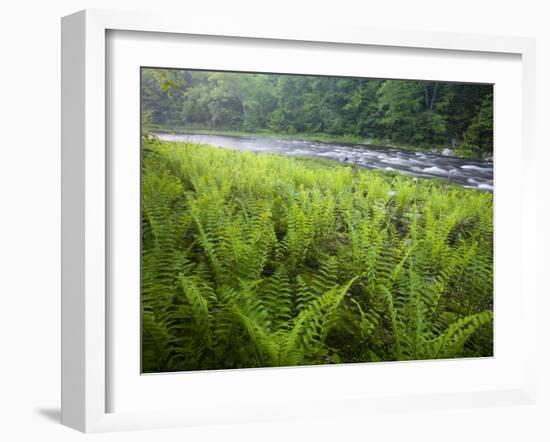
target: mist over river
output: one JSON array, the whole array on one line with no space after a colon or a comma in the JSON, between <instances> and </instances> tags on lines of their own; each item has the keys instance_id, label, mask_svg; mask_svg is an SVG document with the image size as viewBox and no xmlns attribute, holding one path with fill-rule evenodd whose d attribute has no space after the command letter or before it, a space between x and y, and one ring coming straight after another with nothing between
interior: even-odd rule
<instances>
[{"instance_id":1,"label":"mist over river","mask_svg":"<svg viewBox=\"0 0 550 442\"><path fill-rule=\"evenodd\" d=\"M210 145L260 153L270 153L326 159L331 159L346 164L355 165L367 168L399 172L408 175L426 178L438 178L450 182L458 183L464 187L488 191L493 191L493 163L489 161L482 161L439 155L427 152L414 152L393 148L369 145L317 142L311 141L280 139L257 136L249 137L218 135L154 133L162 140L169 141L178 141Z\"/></svg>"}]
</instances>

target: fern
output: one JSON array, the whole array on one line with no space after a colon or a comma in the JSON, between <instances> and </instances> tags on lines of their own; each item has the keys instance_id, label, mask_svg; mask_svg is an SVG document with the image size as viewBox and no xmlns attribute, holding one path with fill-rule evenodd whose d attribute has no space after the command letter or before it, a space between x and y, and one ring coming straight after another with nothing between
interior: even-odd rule
<instances>
[{"instance_id":1,"label":"fern","mask_svg":"<svg viewBox=\"0 0 550 442\"><path fill-rule=\"evenodd\" d=\"M310 303L294 320L291 330L283 337L282 353L280 357L280 361L282 365L300 365L308 354L315 354L322 347L322 343L326 337L331 325L331 319L332 315L336 314L339 306L350 287L357 278L357 276L342 287L336 286L326 292Z\"/></svg>"},{"instance_id":2,"label":"fern","mask_svg":"<svg viewBox=\"0 0 550 442\"><path fill-rule=\"evenodd\" d=\"M492 355L493 259L492 195L427 181L416 180L319 161L248 153L189 144L161 142L151 136L143 138L141 291L142 295L142 364L144 372L464 357Z\"/></svg>"}]
</instances>

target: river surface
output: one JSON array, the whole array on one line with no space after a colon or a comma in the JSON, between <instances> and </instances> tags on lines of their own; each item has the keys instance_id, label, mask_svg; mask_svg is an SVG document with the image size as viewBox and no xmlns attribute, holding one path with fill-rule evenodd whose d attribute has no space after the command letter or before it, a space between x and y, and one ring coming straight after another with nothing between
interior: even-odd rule
<instances>
[{"instance_id":1,"label":"river surface","mask_svg":"<svg viewBox=\"0 0 550 442\"><path fill-rule=\"evenodd\" d=\"M429 178L437 178L460 184L465 187L488 191L493 191L493 163L488 161L480 161L441 155L425 152L414 152L391 148L368 145L317 142L296 140L285 140L254 136L246 137L211 135L155 133L159 138L166 141L180 141L218 146L224 148L229 148L260 153L274 153L292 156L303 156L335 160L346 164L362 166L368 169L377 169L398 172L414 176Z\"/></svg>"}]
</instances>

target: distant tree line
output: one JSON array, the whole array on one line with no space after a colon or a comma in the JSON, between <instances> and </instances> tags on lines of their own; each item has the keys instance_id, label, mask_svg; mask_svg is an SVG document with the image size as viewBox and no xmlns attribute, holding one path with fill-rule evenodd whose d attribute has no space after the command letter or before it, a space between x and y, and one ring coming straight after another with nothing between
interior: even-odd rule
<instances>
[{"instance_id":1,"label":"distant tree line","mask_svg":"<svg viewBox=\"0 0 550 442\"><path fill-rule=\"evenodd\" d=\"M225 130L252 132L271 132L289 134L318 134L353 137L421 148L446 147L455 148L460 155L482 158L491 156L493 149L493 86L487 85L409 80L392 80L296 75L239 73L146 68L142 70L142 110L151 125L189 129Z\"/></svg>"}]
</instances>

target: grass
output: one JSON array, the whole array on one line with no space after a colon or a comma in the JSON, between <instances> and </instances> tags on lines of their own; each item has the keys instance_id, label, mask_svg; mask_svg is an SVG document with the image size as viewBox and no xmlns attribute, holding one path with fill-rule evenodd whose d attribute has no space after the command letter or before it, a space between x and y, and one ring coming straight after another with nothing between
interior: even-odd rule
<instances>
[{"instance_id":1,"label":"grass","mask_svg":"<svg viewBox=\"0 0 550 442\"><path fill-rule=\"evenodd\" d=\"M142 146L142 364L144 372L217 369L491 356L493 349L492 319L493 219L492 194L447 185L441 182L376 172L332 162L253 153L192 144L164 142L149 136Z\"/></svg>"},{"instance_id":2,"label":"grass","mask_svg":"<svg viewBox=\"0 0 550 442\"><path fill-rule=\"evenodd\" d=\"M364 138L353 135L334 135L319 133L296 133L290 134L278 133L266 130L251 132L230 130L195 128L190 127L184 128L177 126L170 126L152 125L145 128L149 131L154 132L162 132L178 134L189 134L212 135L246 137L261 137L278 139L299 140L316 142L333 143L362 144L367 143Z\"/></svg>"}]
</instances>

